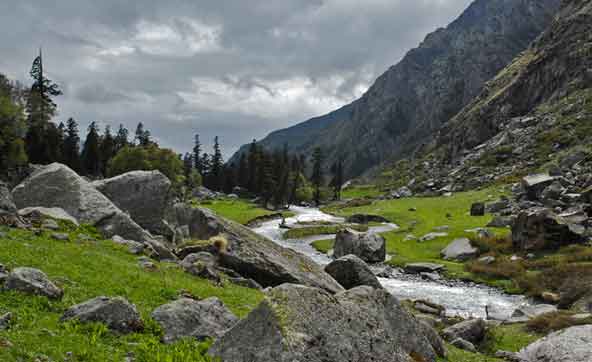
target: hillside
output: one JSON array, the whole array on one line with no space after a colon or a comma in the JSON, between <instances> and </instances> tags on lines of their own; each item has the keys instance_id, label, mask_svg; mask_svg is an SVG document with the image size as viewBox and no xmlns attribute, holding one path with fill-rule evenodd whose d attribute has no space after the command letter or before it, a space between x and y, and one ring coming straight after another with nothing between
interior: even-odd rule
<instances>
[{"instance_id":1,"label":"hillside","mask_svg":"<svg viewBox=\"0 0 592 362\"><path fill-rule=\"evenodd\" d=\"M447 27L428 35L418 48L412 50L396 65L380 76L362 98L336 112L309 121L302 125L272 133L260 143L272 148L287 142L294 151L309 153L314 147L321 146L327 155L328 165L340 157L344 158L347 176L356 176L387 160L408 155L419 145L427 141L429 136L479 94L482 86L524 49L544 30L551 20L559 4L559 0L547 0L543 1L523 0L518 1L498 0L491 1L477 0L456 20ZM321 126L311 127L311 122Z\"/></svg>"}]
</instances>

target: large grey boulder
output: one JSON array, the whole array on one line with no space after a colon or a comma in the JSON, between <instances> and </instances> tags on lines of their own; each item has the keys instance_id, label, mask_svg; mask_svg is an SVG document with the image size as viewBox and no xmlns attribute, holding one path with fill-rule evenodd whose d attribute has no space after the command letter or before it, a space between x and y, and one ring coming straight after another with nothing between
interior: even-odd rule
<instances>
[{"instance_id":1,"label":"large grey boulder","mask_svg":"<svg viewBox=\"0 0 592 362\"><path fill-rule=\"evenodd\" d=\"M407 312L394 297L384 290L363 286L333 296L319 289L298 285L284 284L268 292L263 302L244 319L237 324L215 343L210 350L210 354L226 362L352 361L397 362L421 361L435 362L441 349L441 342L432 334L426 333L427 326L422 324ZM429 342L435 338L434 344Z\"/></svg>"},{"instance_id":2,"label":"large grey boulder","mask_svg":"<svg viewBox=\"0 0 592 362\"><path fill-rule=\"evenodd\" d=\"M592 361L592 325L584 325L567 328L551 334L531 344L519 352L518 355L524 362L588 362Z\"/></svg>"},{"instance_id":3,"label":"large grey boulder","mask_svg":"<svg viewBox=\"0 0 592 362\"><path fill-rule=\"evenodd\" d=\"M548 174L535 174L533 175L528 175L522 179L522 185L527 195L530 200L538 200L541 196L543 191L556 180L556 177L552 176Z\"/></svg>"},{"instance_id":4,"label":"large grey boulder","mask_svg":"<svg viewBox=\"0 0 592 362\"><path fill-rule=\"evenodd\" d=\"M151 235L143 229L117 207L105 196L67 166L58 163L54 163L37 169L26 179L12 190L12 195L17 207L21 209L31 207L61 208L80 222L96 226L107 238L117 235L134 240L143 240L150 239Z\"/></svg>"},{"instance_id":5,"label":"large grey boulder","mask_svg":"<svg viewBox=\"0 0 592 362\"><path fill-rule=\"evenodd\" d=\"M477 344L482 341L485 336L486 328L486 322L482 319L471 319L456 324L447 328L442 331L442 335L445 340L451 342L459 338L469 342L473 344Z\"/></svg>"},{"instance_id":6,"label":"large grey boulder","mask_svg":"<svg viewBox=\"0 0 592 362\"><path fill-rule=\"evenodd\" d=\"M45 296L51 299L61 299L63 295L63 290L58 287L49 279L45 273L37 269L25 267L14 268L8 276L4 288L8 290L13 290L28 294Z\"/></svg>"},{"instance_id":7,"label":"large grey boulder","mask_svg":"<svg viewBox=\"0 0 592 362\"><path fill-rule=\"evenodd\" d=\"M462 261L467 260L478 256L479 249L473 246L468 238L459 238L450 243L446 248L441 251L441 256L446 260L458 260Z\"/></svg>"},{"instance_id":8,"label":"large grey boulder","mask_svg":"<svg viewBox=\"0 0 592 362\"><path fill-rule=\"evenodd\" d=\"M18 214L23 217L36 219L41 218L48 218L60 221L66 221L71 223L77 226L79 225L78 220L66 212L64 209L55 207L50 208L42 207L28 207L17 211Z\"/></svg>"},{"instance_id":9,"label":"large grey boulder","mask_svg":"<svg viewBox=\"0 0 592 362\"><path fill-rule=\"evenodd\" d=\"M325 271L341 284L346 289L352 289L352 288L364 285L376 288L382 288L381 284L365 262L355 255L347 255L345 256L333 261L325 267Z\"/></svg>"},{"instance_id":10,"label":"large grey boulder","mask_svg":"<svg viewBox=\"0 0 592 362\"><path fill-rule=\"evenodd\" d=\"M386 245L385 240L380 234L358 232L351 229L345 229L338 232L335 238L334 251L334 256L337 258L352 254L369 263L383 262L386 257Z\"/></svg>"},{"instance_id":11,"label":"large grey boulder","mask_svg":"<svg viewBox=\"0 0 592 362\"><path fill-rule=\"evenodd\" d=\"M528 251L555 249L565 245L586 242L588 239L585 228L580 225L570 223L565 219L557 215L551 210L543 208L535 208L521 212L512 225L512 238L514 246L521 250Z\"/></svg>"},{"instance_id":12,"label":"large grey boulder","mask_svg":"<svg viewBox=\"0 0 592 362\"><path fill-rule=\"evenodd\" d=\"M111 298L101 296L71 307L62 316L61 321L76 320L83 323L98 322L103 323L110 329L123 333L130 333L143 330L144 324L135 306L123 298L119 297Z\"/></svg>"},{"instance_id":13,"label":"large grey boulder","mask_svg":"<svg viewBox=\"0 0 592 362\"><path fill-rule=\"evenodd\" d=\"M210 210L182 205L176 205L170 222L179 225L185 225L189 227L191 238L198 240L210 240L212 244L209 249L213 252L217 252L217 262L219 266L232 270L245 278L254 280L264 287L273 287L285 283L301 284L320 288L335 293L344 289L316 263L311 259L293 250L282 247L270 240L237 223L218 216Z\"/></svg>"},{"instance_id":14,"label":"large grey boulder","mask_svg":"<svg viewBox=\"0 0 592 362\"><path fill-rule=\"evenodd\" d=\"M186 298L182 298L165 305L158 307L152 314L153 319L164 329L163 343L173 343L180 339L189 337L201 340L209 338L218 338L238 322L238 318L229 310L225 306L218 298L210 298L200 301Z\"/></svg>"},{"instance_id":15,"label":"large grey boulder","mask_svg":"<svg viewBox=\"0 0 592 362\"><path fill-rule=\"evenodd\" d=\"M166 176L159 171L133 171L112 178L96 181L91 184L108 198L120 209L129 214L136 223L152 233L166 236L172 239L173 231L164 221L166 211L172 204L173 196L171 182Z\"/></svg>"},{"instance_id":16,"label":"large grey boulder","mask_svg":"<svg viewBox=\"0 0 592 362\"><path fill-rule=\"evenodd\" d=\"M557 311L557 307L553 305L545 304L540 304L534 305L523 306L516 309L513 313L509 321L510 322L520 323L525 322L529 320L548 313L552 313Z\"/></svg>"},{"instance_id":17,"label":"large grey boulder","mask_svg":"<svg viewBox=\"0 0 592 362\"><path fill-rule=\"evenodd\" d=\"M423 263L409 263L404 266L404 271L411 274L428 273L436 273L441 271L445 269L445 266L441 264L431 263Z\"/></svg>"},{"instance_id":18,"label":"large grey boulder","mask_svg":"<svg viewBox=\"0 0 592 362\"><path fill-rule=\"evenodd\" d=\"M17 212L16 206L12 198L12 196L6 184L0 181L0 215L5 214L13 214Z\"/></svg>"}]
</instances>

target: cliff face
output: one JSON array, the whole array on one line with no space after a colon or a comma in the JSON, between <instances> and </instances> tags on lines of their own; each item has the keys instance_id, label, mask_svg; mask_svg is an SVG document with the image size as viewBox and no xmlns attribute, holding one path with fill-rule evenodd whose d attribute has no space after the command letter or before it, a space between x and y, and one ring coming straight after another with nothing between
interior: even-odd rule
<instances>
[{"instance_id":1,"label":"cliff face","mask_svg":"<svg viewBox=\"0 0 592 362\"><path fill-rule=\"evenodd\" d=\"M347 176L356 176L385 161L407 156L420 145L431 141L431 135L473 99L481 90L484 83L496 74L531 43L550 23L559 5L560 0L476 0L459 18L444 29L440 29L427 36L418 48L411 50L400 63L392 67L380 77L362 98L339 110L288 129L273 133L261 142L265 147L277 147L287 142L293 152L310 152L315 146L323 147L329 164L340 157L344 158Z\"/></svg>"},{"instance_id":2,"label":"cliff face","mask_svg":"<svg viewBox=\"0 0 592 362\"><path fill-rule=\"evenodd\" d=\"M580 90L592 87L592 0L564 0L559 14L547 30L526 50L492 80L486 84L482 92L442 129L438 143L446 152L450 159L456 158L462 151L476 146L492 137L500 131L500 125L509 118L527 115L540 105L547 102L555 102Z\"/></svg>"}]
</instances>

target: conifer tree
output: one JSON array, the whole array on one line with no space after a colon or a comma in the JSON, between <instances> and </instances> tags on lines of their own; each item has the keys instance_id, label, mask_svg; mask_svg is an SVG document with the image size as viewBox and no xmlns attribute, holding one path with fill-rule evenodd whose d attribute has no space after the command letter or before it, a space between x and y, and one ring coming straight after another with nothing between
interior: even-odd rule
<instances>
[{"instance_id":1,"label":"conifer tree","mask_svg":"<svg viewBox=\"0 0 592 362\"><path fill-rule=\"evenodd\" d=\"M137 143L137 145L142 147L146 147L153 143L150 131L145 129L143 123L139 122L136 129L135 135L135 139Z\"/></svg>"},{"instance_id":2,"label":"conifer tree","mask_svg":"<svg viewBox=\"0 0 592 362\"><path fill-rule=\"evenodd\" d=\"M85 171L87 175L94 176L99 176L101 172L100 139L98 128L96 122L92 122L89 127L87 136L84 144L84 148L82 154L82 163Z\"/></svg>"},{"instance_id":3,"label":"conifer tree","mask_svg":"<svg viewBox=\"0 0 592 362\"><path fill-rule=\"evenodd\" d=\"M115 137L115 154L117 154L120 150L129 145L129 131L121 124L120 123L119 128L117 134Z\"/></svg>"},{"instance_id":4,"label":"conifer tree","mask_svg":"<svg viewBox=\"0 0 592 362\"><path fill-rule=\"evenodd\" d=\"M78 126L76 122L73 118L69 118L66 124L63 146L62 147L62 155L64 163L76 172L80 172L80 140Z\"/></svg>"},{"instance_id":5,"label":"conifer tree","mask_svg":"<svg viewBox=\"0 0 592 362\"><path fill-rule=\"evenodd\" d=\"M203 168L201 162L201 144L199 136L199 134L195 134L194 138L193 157L195 170L196 169L201 175L203 171Z\"/></svg>"},{"instance_id":6,"label":"conifer tree","mask_svg":"<svg viewBox=\"0 0 592 362\"><path fill-rule=\"evenodd\" d=\"M314 149L312 157L313 164L313 168L311 180L314 187L314 200L317 206L320 205L321 195L321 188L323 185L323 177L324 179L323 170L323 156L321 148L318 147Z\"/></svg>"},{"instance_id":7,"label":"conifer tree","mask_svg":"<svg viewBox=\"0 0 592 362\"><path fill-rule=\"evenodd\" d=\"M245 154L243 153L240 158L238 167L237 176L237 182L239 186L243 188L248 189L249 185L249 172L247 158Z\"/></svg>"},{"instance_id":8,"label":"conifer tree","mask_svg":"<svg viewBox=\"0 0 592 362\"><path fill-rule=\"evenodd\" d=\"M259 168L260 155L256 141L257 140L253 140L250 146L248 154L248 187L247 185L248 190L255 193L259 193L259 186L258 188L259 182L258 177L259 173L258 166Z\"/></svg>"},{"instance_id":9,"label":"conifer tree","mask_svg":"<svg viewBox=\"0 0 592 362\"><path fill-rule=\"evenodd\" d=\"M104 135L101 140L100 145L101 169L102 174L105 175L107 174L107 167L110 160L115 156L116 152L116 143L115 139L112 134L110 126L106 126Z\"/></svg>"},{"instance_id":10,"label":"conifer tree","mask_svg":"<svg viewBox=\"0 0 592 362\"><path fill-rule=\"evenodd\" d=\"M341 200L341 189L344 182L343 177L343 160L340 158L337 162L332 165L331 169L332 175L332 179L329 185L333 188L334 200Z\"/></svg>"},{"instance_id":11,"label":"conifer tree","mask_svg":"<svg viewBox=\"0 0 592 362\"><path fill-rule=\"evenodd\" d=\"M214 152L211 159L210 164L210 170L209 175L210 179L210 184L212 189L217 191L221 191L223 187L223 160L220 148L219 142L219 138L216 136L214 139L214 144L213 148Z\"/></svg>"}]
</instances>

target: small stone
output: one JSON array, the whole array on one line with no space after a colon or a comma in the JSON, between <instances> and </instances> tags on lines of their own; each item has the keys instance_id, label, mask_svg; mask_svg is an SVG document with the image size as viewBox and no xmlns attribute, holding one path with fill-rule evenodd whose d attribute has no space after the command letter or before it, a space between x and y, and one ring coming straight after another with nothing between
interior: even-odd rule
<instances>
[{"instance_id":1,"label":"small stone","mask_svg":"<svg viewBox=\"0 0 592 362\"><path fill-rule=\"evenodd\" d=\"M52 233L51 235L52 239L60 241L65 241L69 240L69 235L64 233Z\"/></svg>"},{"instance_id":2,"label":"small stone","mask_svg":"<svg viewBox=\"0 0 592 362\"><path fill-rule=\"evenodd\" d=\"M63 295L63 291L50 281L46 274L39 270L32 268L20 267L22 268L17 268L12 271L7 278L5 288L9 290L13 290L29 294L46 296L51 299L61 299Z\"/></svg>"},{"instance_id":3,"label":"small stone","mask_svg":"<svg viewBox=\"0 0 592 362\"><path fill-rule=\"evenodd\" d=\"M1 316L0 317L0 331L9 329L12 319L12 313L9 312Z\"/></svg>"},{"instance_id":4,"label":"small stone","mask_svg":"<svg viewBox=\"0 0 592 362\"><path fill-rule=\"evenodd\" d=\"M486 257L479 258L478 261L480 262L488 265L494 263L496 260L496 258L492 256L484 256Z\"/></svg>"},{"instance_id":5,"label":"small stone","mask_svg":"<svg viewBox=\"0 0 592 362\"><path fill-rule=\"evenodd\" d=\"M457 348L468 351L474 353L478 352L477 351L475 347L472 343L461 338L457 338L451 342L451 346L452 345Z\"/></svg>"},{"instance_id":6,"label":"small stone","mask_svg":"<svg viewBox=\"0 0 592 362\"><path fill-rule=\"evenodd\" d=\"M545 302L550 303L556 304L559 303L560 299L560 297L558 294L550 292L543 292L541 295L542 298Z\"/></svg>"},{"instance_id":7,"label":"small stone","mask_svg":"<svg viewBox=\"0 0 592 362\"><path fill-rule=\"evenodd\" d=\"M100 322L105 324L110 329L125 333L137 332L143 330L144 326L136 307L123 298L120 297L112 298L101 296L71 307L62 316L61 321L77 320L83 323L96 322Z\"/></svg>"},{"instance_id":8,"label":"small stone","mask_svg":"<svg viewBox=\"0 0 592 362\"><path fill-rule=\"evenodd\" d=\"M44 220L41 226L41 228L51 230L59 230L60 226L59 225L55 220L51 219L48 219Z\"/></svg>"}]
</instances>

